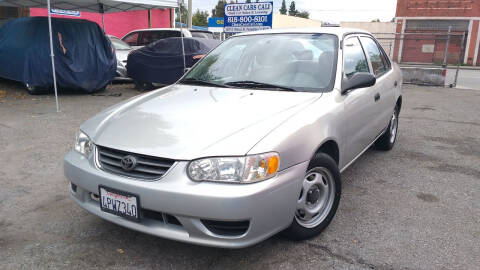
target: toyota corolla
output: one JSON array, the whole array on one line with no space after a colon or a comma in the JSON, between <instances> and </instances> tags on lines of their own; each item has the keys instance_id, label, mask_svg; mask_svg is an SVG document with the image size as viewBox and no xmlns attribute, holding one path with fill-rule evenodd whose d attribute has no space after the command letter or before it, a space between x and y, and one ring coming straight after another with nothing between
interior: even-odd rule
<instances>
[{"instance_id":1,"label":"toyota corolla","mask_svg":"<svg viewBox=\"0 0 480 270\"><path fill-rule=\"evenodd\" d=\"M237 35L227 40L208 54L175 84L135 97L109 108L85 122L77 133L74 148L64 158L65 173L70 182L71 197L80 206L103 219L134 230L165 238L203 245L231 248L250 246L280 232L290 239L301 240L316 236L326 228L332 220L339 205L341 193L341 173L372 145L381 150L390 150L395 144L402 101L402 78L400 70L370 33L358 30L326 27L317 29L271 30Z\"/></svg>"}]
</instances>

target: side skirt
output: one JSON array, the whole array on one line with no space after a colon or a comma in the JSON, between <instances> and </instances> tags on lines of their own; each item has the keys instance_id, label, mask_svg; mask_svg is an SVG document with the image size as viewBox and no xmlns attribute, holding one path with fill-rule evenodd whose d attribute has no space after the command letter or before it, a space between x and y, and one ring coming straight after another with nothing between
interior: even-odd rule
<instances>
[{"instance_id":1,"label":"side skirt","mask_svg":"<svg viewBox=\"0 0 480 270\"><path fill-rule=\"evenodd\" d=\"M340 173L342 173L351 165L365 152L376 142L378 138L382 136L386 131L388 127L387 125L387 127L363 150L351 161L345 166L340 170Z\"/></svg>"}]
</instances>

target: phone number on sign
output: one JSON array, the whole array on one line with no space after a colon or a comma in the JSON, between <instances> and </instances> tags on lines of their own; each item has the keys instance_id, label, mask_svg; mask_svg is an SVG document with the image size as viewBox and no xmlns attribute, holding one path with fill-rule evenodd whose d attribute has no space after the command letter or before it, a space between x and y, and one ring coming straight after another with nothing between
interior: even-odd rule
<instances>
[{"instance_id":1,"label":"phone number on sign","mask_svg":"<svg viewBox=\"0 0 480 270\"><path fill-rule=\"evenodd\" d=\"M240 17L228 17L227 20L228 23L264 23L268 22L268 16L242 16Z\"/></svg>"}]
</instances>

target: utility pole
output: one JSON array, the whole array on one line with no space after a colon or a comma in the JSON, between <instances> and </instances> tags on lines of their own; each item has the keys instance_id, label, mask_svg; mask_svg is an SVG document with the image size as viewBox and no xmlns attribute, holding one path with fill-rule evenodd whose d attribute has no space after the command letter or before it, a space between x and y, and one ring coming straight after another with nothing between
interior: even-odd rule
<instances>
[{"instance_id":1,"label":"utility pole","mask_svg":"<svg viewBox=\"0 0 480 270\"><path fill-rule=\"evenodd\" d=\"M187 22L187 28L190 29L192 28L192 18L193 14L192 9L192 0L188 0L188 12L187 19L188 17Z\"/></svg>"},{"instance_id":2,"label":"utility pole","mask_svg":"<svg viewBox=\"0 0 480 270\"><path fill-rule=\"evenodd\" d=\"M448 52L451 35L452 26L449 26L448 30L448 34L446 42L446 46L445 49L443 62L442 67L445 68L447 67L448 63Z\"/></svg>"},{"instance_id":3,"label":"utility pole","mask_svg":"<svg viewBox=\"0 0 480 270\"><path fill-rule=\"evenodd\" d=\"M148 28L152 28L152 13L151 9L149 9L147 10L148 14L147 12L148 22Z\"/></svg>"}]
</instances>

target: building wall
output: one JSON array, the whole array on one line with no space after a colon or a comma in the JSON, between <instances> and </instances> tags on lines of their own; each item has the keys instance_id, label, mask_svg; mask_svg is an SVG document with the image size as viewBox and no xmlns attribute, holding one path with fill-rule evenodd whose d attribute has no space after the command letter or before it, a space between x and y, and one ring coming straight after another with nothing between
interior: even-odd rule
<instances>
[{"instance_id":1,"label":"building wall","mask_svg":"<svg viewBox=\"0 0 480 270\"><path fill-rule=\"evenodd\" d=\"M275 13L273 16L272 28L274 29L281 28L285 28L306 27L321 27L322 22L320 21L291 16L285 15L279 13Z\"/></svg>"},{"instance_id":2,"label":"building wall","mask_svg":"<svg viewBox=\"0 0 480 270\"><path fill-rule=\"evenodd\" d=\"M452 37L448 50L448 60L449 64L456 64L459 58L462 63L470 65L480 65L479 47L480 31L480 0L397 0L396 20L397 26L397 37L404 40L397 41L394 53L394 59L403 62L409 62L412 60L418 60L414 62L434 63L438 63L439 59L443 57L446 43L444 40L439 40L445 37L444 33L448 31L448 25L452 25L456 28L459 24L463 24L463 29L453 29L453 33L458 35ZM428 22L432 25L432 28L413 31L404 25L413 20ZM426 52L421 50L423 45L434 45L434 53ZM432 37L432 33L437 33L438 40L428 40L428 36ZM465 33L465 38L462 52L461 34ZM419 32L419 35L404 35L404 33L413 33ZM462 21L467 22L466 26ZM413 40L412 37L419 37Z\"/></svg>"},{"instance_id":3,"label":"building wall","mask_svg":"<svg viewBox=\"0 0 480 270\"><path fill-rule=\"evenodd\" d=\"M394 33L395 31L395 23L391 22L342 22L339 24L343 27L354 28L365 30L371 33Z\"/></svg>"},{"instance_id":4,"label":"building wall","mask_svg":"<svg viewBox=\"0 0 480 270\"><path fill-rule=\"evenodd\" d=\"M140 10L138 11L132 11L112 13L104 13L105 27L105 31L106 33L120 38L129 32L136 29L149 28L148 15L148 10ZM166 28L170 27L170 9L153 9L151 12L151 16L152 28ZM84 19L92 21L102 26L102 17L100 13L82 12L80 17L75 17L55 15L52 17L60 17L74 19ZM30 16L48 16L46 9L34 8L30 8Z\"/></svg>"},{"instance_id":5,"label":"building wall","mask_svg":"<svg viewBox=\"0 0 480 270\"><path fill-rule=\"evenodd\" d=\"M396 16L399 17L478 17L480 13L480 0L397 0Z\"/></svg>"}]
</instances>

